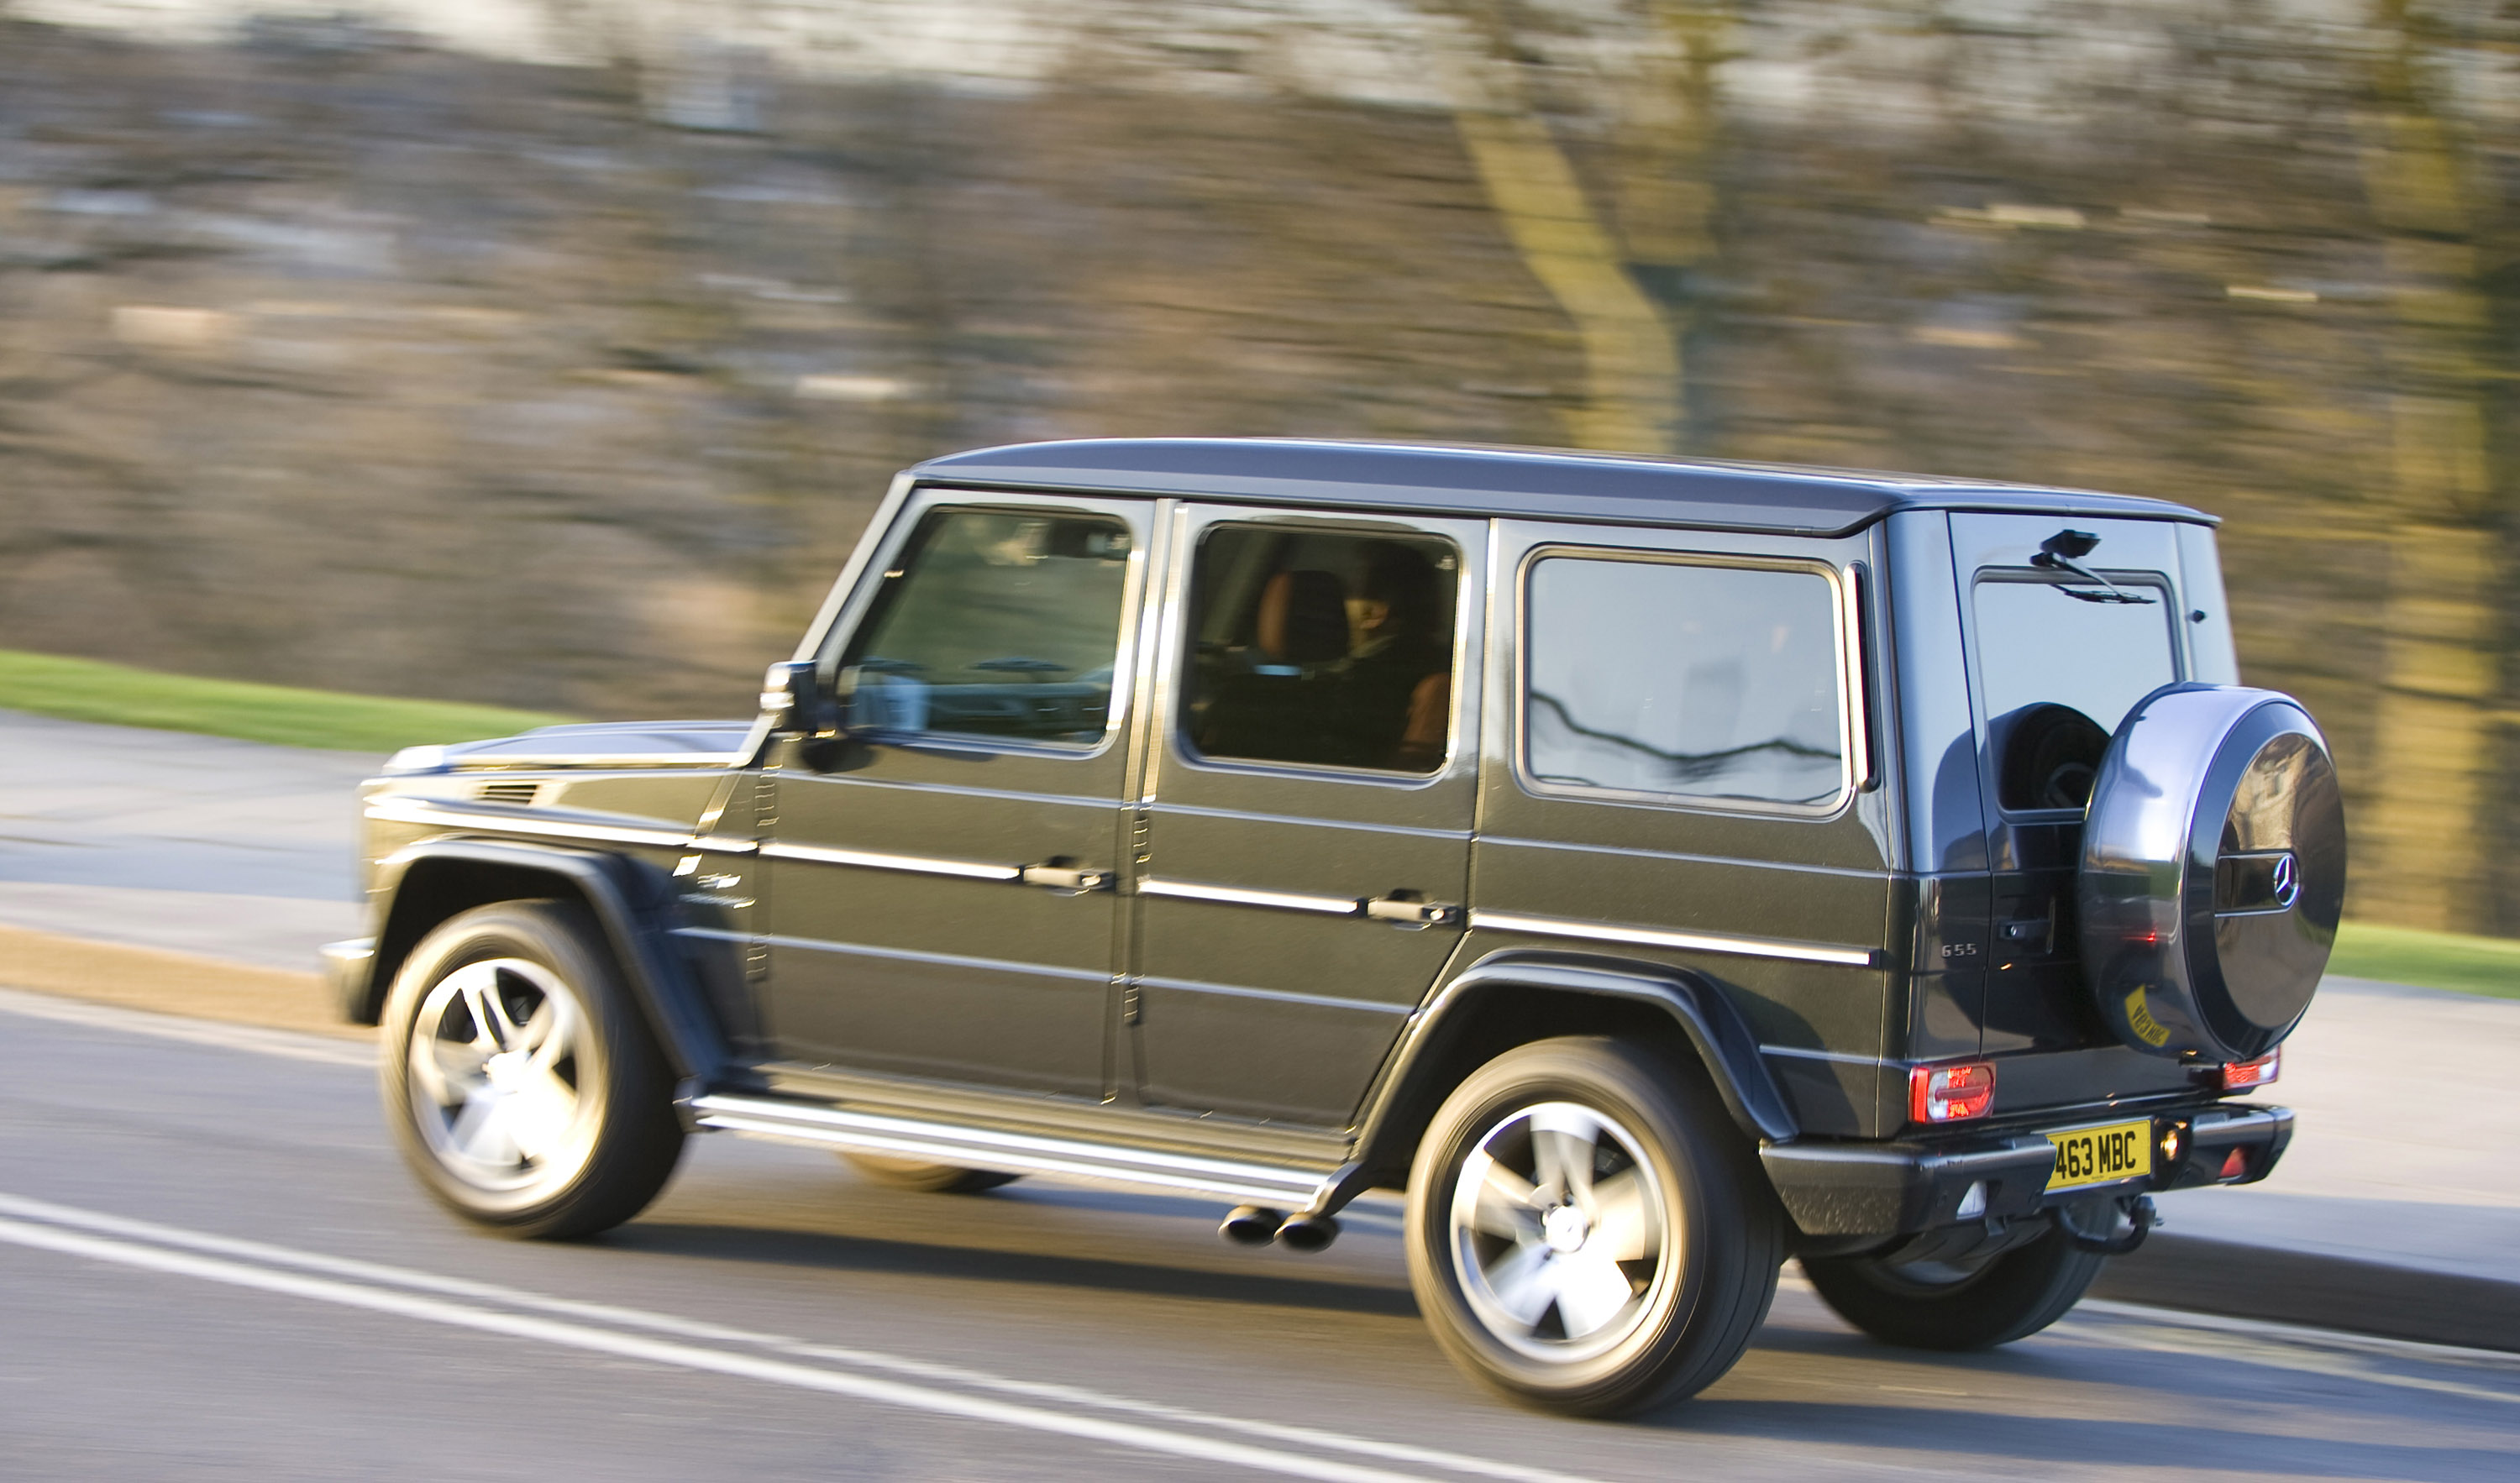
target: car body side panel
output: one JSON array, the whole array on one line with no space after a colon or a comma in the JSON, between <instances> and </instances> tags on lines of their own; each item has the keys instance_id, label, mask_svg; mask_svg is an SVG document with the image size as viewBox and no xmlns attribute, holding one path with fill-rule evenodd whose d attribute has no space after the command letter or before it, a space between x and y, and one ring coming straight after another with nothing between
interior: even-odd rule
<instances>
[{"instance_id":1,"label":"car body side panel","mask_svg":"<svg viewBox=\"0 0 2520 1483\"><path fill-rule=\"evenodd\" d=\"M1496 638L1491 646L1479 839L1474 847L1470 959L1505 950L1565 950L1580 941L1642 964L1689 973L1718 988L1759 1040L1806 1131L1862 1135L1877 1128L1892 892L1889 803L1879 788L1850 787L1831 808L1800 811L1536 789L1522 777L1517 758L1525 559L1541 551L1637 553L1725 561L1815 562L1838 573L1842 592L1874 551L1868 536L1828 542L1691 531L1637 531L1533 521L1499 522Z\"/></svg>"}]
</instances>

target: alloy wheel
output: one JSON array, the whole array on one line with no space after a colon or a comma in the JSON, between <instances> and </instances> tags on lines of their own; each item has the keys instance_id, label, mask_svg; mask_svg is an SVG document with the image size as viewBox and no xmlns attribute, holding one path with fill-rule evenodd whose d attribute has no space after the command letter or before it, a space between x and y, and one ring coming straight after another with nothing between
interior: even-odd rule
<instances>
[{"instance_id":1,"label":"alloy wheel","mask_svg":"<svg viewBox=\"0 0 2520 1483\"><path fill-rule=\"evenodd\" d=\"M580 1092L591 1080L580 1058L591 1054L586 1012L573 990L551 968L512 956L466 963L429 987L415 1017L405 1061L412 1119L431 1154L446 1171L482 1191L509 1194L547 1191L576 1175L592 1153L596 1130L594 1100Z\"/></svg>"},{"instance_id":2,"label":"alloy wheel","mask_svg":"<svg viewBox=\"0 0 2520 1483\"><path fill-rule=\"evenodd\" d=\"M1568 1101L1529 1104L1497 1120L1463 1158L1449 1203L1448 1243L1467 1305L1496 1340L1527 1358L1569 1365L1592 1361L1639 1337L1682 1267L1665 1212L1665 1193L1636 1135L1599 1110Z\"/></svg>"}]
</instances>

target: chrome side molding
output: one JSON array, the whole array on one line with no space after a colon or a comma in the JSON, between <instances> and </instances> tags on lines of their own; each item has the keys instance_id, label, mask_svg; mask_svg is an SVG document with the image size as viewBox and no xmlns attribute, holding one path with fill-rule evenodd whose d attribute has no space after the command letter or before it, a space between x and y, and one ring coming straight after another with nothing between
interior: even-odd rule
<instances>
[{"instance_id":1,"label":"chrome side molding","mask_svg":"<svg viewBox=\"0 0 2520 1483\"><path fill-rule=\"evenodd\" d=\"M387 797L372 802L365 812L370 819L465 829L483 829L541 837L651 846L677 850L689 848L694 841L689 831L578 822L563 818L534 817L507 810L456 808L424 801Z\"/></svg>"},{"instance_id":2,"label":"chrome side molding","mask_svg":"<svg viewBox=\"0 0 2520 1483\"><path fill-rule=\"evenodd\" d=\"M1142 895L1346 917L1358 916L1361 909L1359 899L1227 886L1148 877L1138 880L1136 891Z\"/></svg>"},{"instance_id":3,"label":"chrome side molding","mask_svg":"<svg viewBox=\"0 0 2520 1483\"><path fill-rule=\"evenodd\" d=\"M1705 932L1687 932L1474 909L1468 914L1471 928L1514 933L1864 967L1879 966L1880 950Z\"/></svg>"},{"instance_id":4,"label":"chrome side molding","mask_svg":"<svg viewBox=\"0 0 2520 1483\"><path fill-rule=\"evenodd\" d=\"M519 809L457 807L426 800L388 797L373 801L365 811L370 819L462 829L477 829L548 838L637 845L702 853L737 855L1032 885L1071 895L1110 889L1113 879L1110 872L1081 867L1064 858L1024 866L847 849L776 841L761 842L739 836L610 825L525 814Z\"/></svg>"},{"instance_id":5,"label":"chrome side molding","mask_svg":"<svg viewBox=\"0 0 2520 1483\"><path fill-rule=\"evenodd\" d=\"M1018 1134L904 1117L848 1111L818 1104L751 1096L706 1093L691 1099L686 1105L698 1127L920 1160L1014 1173L1057 1174L1150 1189L1210 1194L1238 1201L1307 1210L1330 1197L1345 1172L1269 1166L1029 1134Z\"/></svg>"},{"instance_id":6,"label":"chrome side molding","mask_svg":"<svg viewBox=\"0 0 2520 1483\"><path fill-rule=\"evenodd\" d=\"M1021 868L986 863L770 841L761 844L757 852L765 858L997 881L1015 881L1023 877Z\"/></svg>"}]
</instances>

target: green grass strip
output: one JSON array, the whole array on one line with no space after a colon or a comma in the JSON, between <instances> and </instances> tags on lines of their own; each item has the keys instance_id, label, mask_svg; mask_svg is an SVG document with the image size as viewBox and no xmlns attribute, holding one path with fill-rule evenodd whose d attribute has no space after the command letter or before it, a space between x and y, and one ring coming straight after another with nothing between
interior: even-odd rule
<instances>
[{"instance_id":1,"label":"green grass strip","mask_svg":"<svg viewBox=\"0 0 2520 1483\"><path fill-rule=\"evenodd\" d=\"M407 745L492 738L572 719L565 716L462 703L378 697L176 675L92 660L0 650L0 708L76 720L184 732L316 748L384 753Z\"/></svg>"},{"instance_id":2,"label":"green grass strip","mask_svg":"<svg viewBox=\"0 0 2520 1483\"><path fill-rule=\"evenodd\" d=\"M2342 924L2328 971L2351 976L2520 1000L2520 941L2399 928L2348 921Z\"/></svg>"}]
</instances>

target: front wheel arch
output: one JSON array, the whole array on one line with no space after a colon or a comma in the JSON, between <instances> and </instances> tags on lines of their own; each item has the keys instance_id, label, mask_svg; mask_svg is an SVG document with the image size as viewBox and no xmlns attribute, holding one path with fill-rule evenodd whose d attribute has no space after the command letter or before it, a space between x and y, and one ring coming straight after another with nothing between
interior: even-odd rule
<instances>
[{"instance_id":1,"label":"front wheel arch","mask_svg":"<svg viewBox=\"0 0 2520 1483\"><path fill-rule=\"evenodd\" d=\"M435 927L469 910L507 901L553 899L572 902L592 917L613 963L626 980L660 1050L678 1078L712 1080L728 1061L727 1036L689 966L664 934L673 889L661 870L622 856L489 839L439 839L412 845L386 860L377 882L388 894L363 1005L344 1006L352 1022L377 1024L387 993L412 950Z\"/></svg>"}]
</instances>

